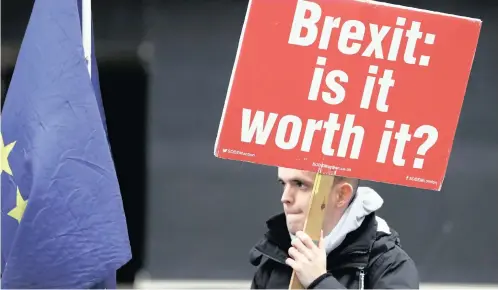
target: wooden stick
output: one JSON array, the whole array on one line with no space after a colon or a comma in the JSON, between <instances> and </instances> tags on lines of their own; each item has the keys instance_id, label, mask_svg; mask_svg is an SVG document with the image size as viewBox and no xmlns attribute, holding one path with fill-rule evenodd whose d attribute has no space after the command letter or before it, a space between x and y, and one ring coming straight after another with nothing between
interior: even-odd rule
<instances>
[{"instance_id":1,"label":"wooden stick","mask_svg":"<svg viewBox=\"0 0 498 290\"><path fill-rule=\"evenodd\" d=\"M334 181L334 176L317 173L315 177L308 213L305 222L303 231L310 236L313 241L318 244L320 237L325 214L325 209L328 201L328 197ZM293 271L289 286L289 289L304 289L303 285L299 281L296 275L295 271Z\"/></svg>"}]
</instances>

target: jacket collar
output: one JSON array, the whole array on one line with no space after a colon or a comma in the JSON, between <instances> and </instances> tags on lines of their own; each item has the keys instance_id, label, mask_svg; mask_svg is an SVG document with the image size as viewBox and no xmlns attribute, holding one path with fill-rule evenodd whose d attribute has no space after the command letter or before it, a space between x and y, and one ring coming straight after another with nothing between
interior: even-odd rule
<instances>
[{"instance_id":1,"label":"jacket collar","mask_svg":"<svg viewBox=\"0 0 498 290\"><path fill-rule=\"evenodd\" d=\"M366 217L360 227L347 235L343 242L327 256L329 270L346 267L365 267L368 262L369 253L376 238L377 225L374 212ZM268 258L280 263L285 264L285 260L288 256L287 252L291 244L290 236L287 230L285 215L281 213L269 219L266 224L268 229L263 239L254 246L255 250Z\"/></svg>"}]
</instances>

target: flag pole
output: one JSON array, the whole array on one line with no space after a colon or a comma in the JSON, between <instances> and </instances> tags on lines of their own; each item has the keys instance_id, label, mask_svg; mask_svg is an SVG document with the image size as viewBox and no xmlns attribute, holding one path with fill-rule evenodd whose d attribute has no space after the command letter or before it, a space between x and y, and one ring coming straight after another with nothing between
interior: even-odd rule
<instances>
[{"instance_id":1,"label":"flag pole","mask_svg":"<svg viewBox=\"0 0 498 290\"><path fill-rule=\"evenodd\" d=\"M92 46L91 48L92 42L92 19L91 0L82 0L82 40L84 51L84 56L87 63L87 67L90 77L92 76Z\"/></svg>"}]
</instances>

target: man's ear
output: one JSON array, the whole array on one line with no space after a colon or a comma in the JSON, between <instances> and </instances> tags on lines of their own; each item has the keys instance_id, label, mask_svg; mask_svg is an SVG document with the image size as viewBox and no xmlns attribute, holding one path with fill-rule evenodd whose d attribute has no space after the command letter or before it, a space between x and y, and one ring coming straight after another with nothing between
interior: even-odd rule
<instances>
[{"instance_id":1,"label":"man's ear","mask_svg":"<svg viewBox=\"0 0 498 290\"><path fill-rule=\"evenodd\" d=\"M341 208L346 207L349 203L352 197L353 193L353 187L350 183L346 182L344 182L340 184L339 183L338 194L337 206Z\"/></svg>"}]
</instances>

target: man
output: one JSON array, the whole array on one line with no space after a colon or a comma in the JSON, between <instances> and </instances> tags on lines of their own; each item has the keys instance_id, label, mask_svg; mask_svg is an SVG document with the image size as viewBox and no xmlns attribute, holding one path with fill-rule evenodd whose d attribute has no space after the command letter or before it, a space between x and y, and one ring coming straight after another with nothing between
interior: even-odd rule
<instances>
[{"instance_id":1,"label":"man","mask_svg":"<svg viewBox=\"0 0 498 290\"><path fill-rule=\"evenodd\" d=\"M382 206L383 200L374 190L366 187L358 187L358 180L340 177L336 177L330 192L322 229L322 237L317 246L303 230L314 181L315 173L279 167L278 173L283 189L282 200L284 213L271 218L267 223L268 231L262 240L251 250L250 261L257 269L252 282L251 289L267 289L288 288L292 271L295 270L300 282L307 289L419 289L418 271L412 259L401 249L399 237L395 231L390 228L384 220L376 216L375 212Z\"/></svg>"}]
</instances>

